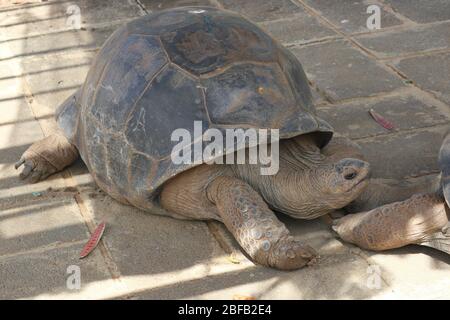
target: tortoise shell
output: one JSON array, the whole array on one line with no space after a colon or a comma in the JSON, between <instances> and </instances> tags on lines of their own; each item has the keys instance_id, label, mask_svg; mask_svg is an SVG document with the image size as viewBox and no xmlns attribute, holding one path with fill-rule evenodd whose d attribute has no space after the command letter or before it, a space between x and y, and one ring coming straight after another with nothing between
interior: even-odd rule
<instances>
[{"instance_id":1,"label":"tortoise shell","mask_svg":"<svg viewBox=\"0 0 450 320\"><path fill-rule=\"evenodd\" d=\"M207 7L184 7L162 11L138 18L115 31L105 43L97 55L82 88L62 105L57 113L57 121L67 136L78 148L82 158L99 186L115 198L143 209L151 209L158 201L158 191L164 182L178 174L199 164L174 164L170 157L173 147L179 142L171 141L171 134L175 129L184 128L193 134L194 121L203 121L203 131L209 128L224 130L228 128L266 128L279 129L280 140L315 131L322 133L321 147L331 139L332 128L324 121L316 117L308 82L301 65L293 55L257 26L239 15L228 11Z\"/></svg>"}]
</instances>

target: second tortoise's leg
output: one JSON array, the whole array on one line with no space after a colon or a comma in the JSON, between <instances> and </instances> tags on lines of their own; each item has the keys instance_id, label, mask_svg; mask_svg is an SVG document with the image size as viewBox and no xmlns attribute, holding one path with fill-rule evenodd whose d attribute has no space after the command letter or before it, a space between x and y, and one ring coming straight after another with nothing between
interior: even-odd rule
<instances>
[{"instance_id":1,"label":"second tortoise's leg","mask_svg":"<svg viewBox=\"0 0 450 320\"><path fill-rule=\"evenodd\" d=\"M75 146L71 144L61 131L57 131L57 132L41 140L36 142L29 147L15 165L16 170L23 165L23 169L20 175L21 180L29 178L30 182L34 183L45 179L52 174L61 171L67 166L73 163L78 157L78 152Z\"/></svg>"},{"instance_id":2,"label":"second tortoise's leg","mask_svg":"<svg viewBox=\"0 0 450 320\"><path fill-rule=\"evenodd\" d=\"M438 193L431 193L427 194L417 194L406 200L389 204L364 212L354 214L350 214L334 221L333 228L344 241L352 243L362 248L377 251L398 248L410 244L418 244L432 247L450 254L450 234L448 229L450 216L446 204L442 195Z\"/></svg>"},{"instance_id":3,"label":"second tortoise's leg","mask_svg":"<svg viewBox=\"0 0 450 320\"><path fill-rule=\"evenodd\" d=\"M284 270L291 270L300 268L314 261L316 254L312 248L295 240L283 223L281 223L270 209L262 198L250 185L239 179L225 176L217 177L208 187L207 192L208 198L216 205L220 216L223 222L236 239L241 246L249 255L253 259L260 264Z\"/></svg>"},{"instance_id":4,"label":"second tortoise's leg","mask_svg":"<svg viewBox=\"0 0 450 320\"><path fill-rule=\"evenodd\" d=\"M412 195L420 193L429 193L436 192L439 188L439 177L430 175L411 179L398 180L372 177L367 187L356 200L345 207L345 211L353 213L370 210L385 204L401 201L410 198ZM321 152L328 157L330 161L336 161L343 158L354 158L366 161L361 149L358 144L343 136L338 136L333 138L330 142Z\"/></svg>"}]
</instances>

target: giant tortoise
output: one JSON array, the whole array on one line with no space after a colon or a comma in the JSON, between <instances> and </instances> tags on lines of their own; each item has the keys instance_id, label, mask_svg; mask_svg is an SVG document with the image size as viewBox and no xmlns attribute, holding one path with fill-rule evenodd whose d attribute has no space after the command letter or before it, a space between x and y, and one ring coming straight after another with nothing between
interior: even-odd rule
<instances>
[{"instance_id":1,"label":"giant tortoise","mask_svg":"<svg viewBox=\"0 0 450 320\"><path fill-rule=\"evenodd\" d=\"M316 115L307 79L301 65L293 54L255 25L239 15L228 11L207 7L183 7L149 14L126 24L112 34L98 53L82 87L64 102L56 112L59 131L32 145L16 164L16 168L25 165L20 177L37 182L73 163L80 155L99 187L120 202L154 213L182 219L213 219L223 222L249 256L259 264L287 270L299 268L314 261L316 254L312 248L293 238L284 224L278 220L273 210L301 219L312 219L346 206L359 196L369 183L369 165L345 142L337 148L325 148L333 135L332 127ZM252 145L235 140L206 159L194 149L191 162L175 163L172 156L178 142L172 138L175 131L181 129L195 137L191 142L183 145L183 152L200 140L202 148L207 128L226 134L229 129L277 129L279 137L279 168L276 174L261 174L262 163L232 163L220 164L218 160L242 150L260 149L265 139L259 139ZM195 133L195 122L203 124L200 135ZM272 142L268 149L276 151ZM341 150L352 150L347 154Z\"/></svg>"}]
</instances>

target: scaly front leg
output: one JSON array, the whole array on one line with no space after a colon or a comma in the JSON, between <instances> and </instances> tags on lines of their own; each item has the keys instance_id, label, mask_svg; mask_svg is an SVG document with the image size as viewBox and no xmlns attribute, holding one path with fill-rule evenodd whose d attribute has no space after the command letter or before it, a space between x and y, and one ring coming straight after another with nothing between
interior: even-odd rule
<instances>
[{"instance_id":1,"label":"scaly front leg","mask_svg":"<svg viewBox=\"0 0 450 320\"><path fill-rule=\"evenodd\" d=\"M20 179L25 179L29 177L30 182L34 183L43 180L52 174L60 171L75 161L78 157L78 152L74 145L71 144L61 131L59 131L41 140L36 142L27 149L20 159L15 165L16 170L17 169L24 164L24 168L20 174Z\"/></svg>"},{"instance_id":2,"label":"scaly front leg","mask_svg":"<svg viewBox=\"0 0 450 320\"><path fill-rule=\"evenodd\" d=\"M298 269L313 262L316 254L312 248L297 241L290 235L288 230L283 223L280 222L261 197L251 186L239 179L225 176L221 176L212 181L207 189L207 196L217 207L220 216L223 222L249 256L260 264L284 270L291 270Z\"/></svg>"}]
</instances>

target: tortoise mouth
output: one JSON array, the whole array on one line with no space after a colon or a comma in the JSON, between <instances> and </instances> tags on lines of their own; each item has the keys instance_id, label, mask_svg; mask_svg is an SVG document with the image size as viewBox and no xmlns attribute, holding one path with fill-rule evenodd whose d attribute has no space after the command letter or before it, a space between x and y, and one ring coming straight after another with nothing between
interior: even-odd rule
<instances>
[{"instance_id":1,"label":"tortoise mouth","mask_svg":"<svg viewBox=\"0 0 450 320\"><path fill-rule=\"evenodd\" d=\"M364 175L366 176L360 178L358 182L353 186L356 187L365 182L369 179L369 174Z\"/></svg>"}]
</instances>

